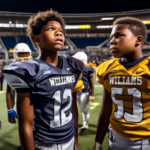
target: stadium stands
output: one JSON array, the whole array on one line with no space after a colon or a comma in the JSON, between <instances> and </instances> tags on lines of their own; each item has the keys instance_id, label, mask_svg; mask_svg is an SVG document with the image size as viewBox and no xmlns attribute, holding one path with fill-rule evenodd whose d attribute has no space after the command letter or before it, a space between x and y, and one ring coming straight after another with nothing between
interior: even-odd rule
<instances>
[{"instance_id":1,"label":"stadium stands","mask_svg":"<svg viewBox=\"0 0 150 150\"><path fill-rule=\"evenodd\" d=\"M146 45L150 45L150 34L148 34L147 37L147 41L145 43Z\"/></svg>"},{"instance_id":2,"label":"stadium stands","mask_svg":"<svg viewBox=\"0 0 150 150\"><path fill-rule=\"evenodd\" d=\"M97 46L109 38L105 37L100 37L98 38L70 38L74 44L75 44L77 48L81 49L85 49L86 46Z\"/></svg>"},{"instance_id":3,"label":"stadium stands","mask_svg":"<svg viewBox=\"0 0 150 150\"><path fill-rule=\"evenodd\" d=\"M7 51L9 51L9 49L13 49L17 43L17 42L15 38L16 37L1 37L1 39L3 43L6 48Z\"/></svg>"},{"instance_id":4,"label":"stadium stands","mask_svg":"<svg viewBox=\"0 0 150 150\"><path fill-rule=\"evenodd\" d=\"M94 63L94 62L98 56L98 63L100 63L109 59L113 56L112 55L109 49L109 41L108 37L89 38L69 38L67 36L63 47L60 53L64 54L68 54L72 55L78 51L85 51L88 55L89 61ZM0 55L0 59L2 59L5 57L6 53L4 52L5 50L6 49L8 53L8 59L12 59L13 57L13 53L12 51L16 44L19 43L27 43L31 49L33 58L35 58L39 55L32 43L29 37L24 36L14 37L8 36L10 37L2 37L0 38L1 46ZM150 54L150 34L148 34L148 38L143 47L143 55L145 56L149 56ZM3 52L2 50L3 48Z\"/></svg>"}]
</instances>

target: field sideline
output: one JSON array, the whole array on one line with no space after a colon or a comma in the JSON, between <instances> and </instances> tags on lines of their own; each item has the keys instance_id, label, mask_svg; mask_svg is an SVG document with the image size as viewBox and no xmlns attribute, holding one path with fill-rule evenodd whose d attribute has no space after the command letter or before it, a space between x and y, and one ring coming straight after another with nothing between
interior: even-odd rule
<instances>
[{"instance_id":1,"label":"field sideline","mask_svg":"<svg viewBox=\"0 0 150 150\"><path fill-rule=\"evenodd\" d=\"M6 100L6 91L5 93L6 87L6 83L4 83L3 91L0 91L0 119L2 122L2 127L0 131L0 150L17 150L18 146L20 145L19 140L18 129L18 125L16 124L10 124L8 121L7 113ZM96 129L98 117L102 102L102 98L103 90L102 86L95 81L95 93L94 91L95 97L95 102L93 107L91 107L89 113L90 111L89 129L84 132L80 137L79 135L79 150L92 150L93 148L91 147L93 147L96 131ZM103 150L107 150L108 140L108 132L103 143ZM79 117L79 125L77 126L81 127L82 125L82 118L80 108L78 109ZM95 79L95 74L94 77Z\"/></svg>"}]
</instances>

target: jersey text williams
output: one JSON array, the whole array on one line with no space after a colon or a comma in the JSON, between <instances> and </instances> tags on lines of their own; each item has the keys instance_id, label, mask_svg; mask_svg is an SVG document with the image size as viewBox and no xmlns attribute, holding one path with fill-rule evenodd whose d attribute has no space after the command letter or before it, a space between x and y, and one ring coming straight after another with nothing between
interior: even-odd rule
<instances>
[{"instance_id":1,"label":"jersey text williams","mask_svg":"<svg viewBox=\"0 0 150 150\"><path fill-rule=\"evenodd\" d=\"M136 76L138 77L132 76L110 76L109 79L110 84L121 85L142 85L142 76Z\"/></svg>"},{"instance_id":2,"label":"jersey text williams","mask_svg":"<svg viewBox=\"0 0 150 150\"><path fill-rule=\"evenodd\" d=\"M73 76L66 76L62 77L50 78L49 80L51 84L51 86L57 86L71 83L75 82L75 77Z\"/></svg>"}]
</instances>

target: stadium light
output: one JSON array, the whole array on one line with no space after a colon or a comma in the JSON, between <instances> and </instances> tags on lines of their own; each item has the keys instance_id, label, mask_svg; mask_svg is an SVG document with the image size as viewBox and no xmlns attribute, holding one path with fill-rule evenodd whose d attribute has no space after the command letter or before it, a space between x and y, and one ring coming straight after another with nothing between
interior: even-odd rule
<instances>
[{"instance_id":1,"label":"stadium light","mask_svg":"<svg viewBox=\"0 0 150 150\"><path fill-rule=\"evenodd\" d=\"M65 29L79 29L79 25L67 25L66 24Z\"/></svg>"},{"instance_id":2,"label":"stadium light","mask_svg":"<svg viewBox=\"0 0 150 150\"><path fill-rule=\"evenodd\" d=\"M90 29L91 27L91 25L67 25L66 24L65 29Z\"/></svg>"},{"instance_id":3,"label":"stadium light","mask_svg":"<svg viewBox=\"0 0 150 150\"><path fill-rule=\"evenodd\" d=\"M27 24L16 24L8 23L10 24L6 23L0 23L0 27L9 28L26 28L27 26Z\"/></svg>"},{"instance_id":4,"label":"stadium light","mask_svg":"<svg viewBox=\"0 0 150 150\"><path fill-rule=\"evenodd\" d=\"M145 20L147 21L141 21L145 24L150 24L150 20Z\"/></svg>"},{"instance_id":5,"label":"stadium light","mask_svg":"<svg viewBox=\"0 0 150 150\"><path fill-rule=\"evenodd\" d=\"M13 22L9 21L9 25L10 24Z\"/></svg>"},{"instance_id":6,"label":"stadium light","mask_svg":"<svg viewBox=\"0 0 150 150\"><path fill-rule=\"evenodd\" d=\"M90 29L91 27L91 25L79 25L79 29Z\"/></svg>"},{"instance_id":7,"label":"stadium light","mask_svg":"<svg viewBox=\"0 0 150 150\"><path fill-rule=\"evenodd\" d=\"M95 27L99 29L100 28L112 28L114 26L112 25L99 25Z\"/></svg>"},{"instance_id":8,"label":"stadium light","mask_svg":"<svg viewBox=\"0 0 150 150\"><path fill-rule=\"evenodd\" d=\"M114 20L114 18L112 17L108 18L101 18L101 20Z\"/></svg>"}]
</instances>

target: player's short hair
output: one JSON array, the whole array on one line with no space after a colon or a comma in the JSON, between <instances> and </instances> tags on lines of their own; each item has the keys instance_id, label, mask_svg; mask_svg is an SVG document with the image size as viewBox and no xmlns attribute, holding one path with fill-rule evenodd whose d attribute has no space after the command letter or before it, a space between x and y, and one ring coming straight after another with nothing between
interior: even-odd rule
<instances>
[{"instance_id":1,"label":"player's short hair","mask_svg":"<svg viewBox=\"0 0 150 150\"><path fill-rule=\"evenodd\" d=\"M60 23L65 33L65 24L64 20L60 14L56 11L53 11L51 8L51 10L43 12L39 12L35 15L31 16L29 20L28 19L27 29L27 33L29 37L31 37L32 40L34 36L40 34L43 26L47 24L48 21L56 21Z\"/></svg>"},{"instance_id":2,"label":"player's short hair","mask_svg":"<svg viewBox=\"0 0 150 150\"><path fill-rule=\"evenodd\" d=\"M140 20L136 18L130 17L123 17L116 19L113 24L113 27L118 24L129 24L129 29L135 36L142 35L143 37L143 43L146 41L147 37L147 29L144 23Z\"/></svg>"}]
</instances>

